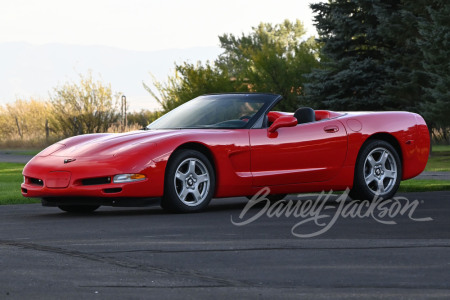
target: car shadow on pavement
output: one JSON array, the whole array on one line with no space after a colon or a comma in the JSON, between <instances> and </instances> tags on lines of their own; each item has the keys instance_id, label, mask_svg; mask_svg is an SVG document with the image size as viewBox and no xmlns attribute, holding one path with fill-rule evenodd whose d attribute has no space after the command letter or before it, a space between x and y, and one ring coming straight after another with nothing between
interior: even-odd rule
<instances>
[{"instance_id":1,"label":"car shadow on pavement","mask_svg":"<svg viewBox=\"0 0 450 300\"><path fill-rule=\"evenodd\" d=\"M123 207L117 207L103 206L91 213L69 213L61 211L56 207L45 207L45 213L39 215L40 217L61 218L81 218L92 217L96 218L103 217L132 216L155 215L198 215L210 213L221 212L239 213L247 206L250 200L245 197L234 197L232 198L213 199L209 205L205 210L199 212L187 214L170 212L163 209L158 205L147 207L135 207L131 208ZM304 196L297 198L294 196L288 196L284 199L277 202L282 203L286 203L291 200L294 205L298 201L308 199L312 199L312 197ZM338 205L337 199L340 195L331 195L330 199L327 199L325 202L328 208L336 208ZM265 207L267 201L262 201L251 205L250 210L259 210ZM277 201L273 202L270 202L270 205L276 205ZM347 198L346 203L351 200Z\"/></svg>"}]
</instances>

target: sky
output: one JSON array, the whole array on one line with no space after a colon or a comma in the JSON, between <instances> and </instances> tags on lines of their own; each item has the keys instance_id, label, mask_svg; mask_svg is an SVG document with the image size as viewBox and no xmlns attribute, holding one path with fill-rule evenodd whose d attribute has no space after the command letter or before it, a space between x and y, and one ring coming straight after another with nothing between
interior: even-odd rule
<instances>
[{"instance_id":1,"label":"sky","mask_svg":"<svg viewBox=\"0 0 450 300\"><path fill-rule=\"evenodd\" d=\"M218 35L229 33L237 35L248 33L261 22L280 23L285 19L293 21L298 19L303 22L308 32L308 36L316 34L312 21L312 14L308 3L318 1L286 0L230 0L224 1L202 0L77 0L0 0L0 43L23 42L33 45L60 44L69 45L90 45L105 46L137 51L150 51L174 49L184 49L198 47L219 47ZM31 94L26 91L27 87L23 85L24 94ZM169 75L169 68L174 65L166 67Z\"/></svg>"}]
</instances>

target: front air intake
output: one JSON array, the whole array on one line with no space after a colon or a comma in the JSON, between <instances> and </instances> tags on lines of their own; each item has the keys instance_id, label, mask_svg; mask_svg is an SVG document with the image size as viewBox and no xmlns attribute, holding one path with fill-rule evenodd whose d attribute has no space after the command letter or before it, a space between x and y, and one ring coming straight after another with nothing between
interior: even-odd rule
<instances>
[{"instance_id":1,"label":"front air intake","mask_svg":"<svg viewBox=\"0 0 450 300\"><path fill-rule=\"evenodd\" d=\"M82 179L81 181L82 185L87 186L93 185L97 185L110 184L111 182L111 177L100 177L98 178L94 178Z\"/></svg>"},{"instance_id":2,"label":"front air intake","mask_svg":"<svg viewBox=\"0 0 450 300\"><path fill-rule=\"evenodd\" d=\"M107 188L109 189L104 189L103 192L106 193L110 194L113 193L118 193L122 191L122 188Z\"/></svg>"},{"instance_id":3,"label":"front air intake","mask_svg":"<svg viewBox=\"0 0 450 300\"><path fill-rule=\"evenodd\" d=\"M28 179L29 183L34 185L43 186L43 180L35 178L33 178L29 177Z\"/></svg>"}]
</instances>

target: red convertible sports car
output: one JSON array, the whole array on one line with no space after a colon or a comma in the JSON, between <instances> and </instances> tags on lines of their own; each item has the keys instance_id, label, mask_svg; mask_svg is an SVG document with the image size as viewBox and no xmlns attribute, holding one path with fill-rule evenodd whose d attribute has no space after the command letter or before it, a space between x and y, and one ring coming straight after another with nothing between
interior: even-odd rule
<instances>
[{"instance_id":1,"label":"red convertible sports car","mask_svg":"<svg viewBox=\"0 0 450 300\"><path fill-rule=\"evenodd\" d=\"M21 187L23 196L41 198L43 206L56 206L67 212L88 212L97 209L100 205L121 206L144 206L159 201L164 208L179 212L192 212L204 209L213 197L252 196L263 187L269 186L273 199L281 199L285 194L351 189L350 196L354 199L372 199L377 196L387 199L395 194L401 180L409 179L421 173L427 163L430 141L426 124L420 115L406 112L338 112L301 107L292 114L272 110L283 97L272 94L249 93L245 94L216 94L200 96L180 106L152 123L144 130L119 134L91 134L72 137L61 141L47 148L33 158L23 169L24 181Z\"/></svg>"}]
</instances>

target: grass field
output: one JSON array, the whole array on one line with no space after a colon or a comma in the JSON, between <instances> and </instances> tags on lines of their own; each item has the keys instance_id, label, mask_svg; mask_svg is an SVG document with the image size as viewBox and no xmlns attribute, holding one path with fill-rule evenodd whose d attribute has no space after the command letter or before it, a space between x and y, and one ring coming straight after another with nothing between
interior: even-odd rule
<instances>
[{"instance_id":1,"label":"grass field","mask_svg":"<svg viewBox=\"0 0 450 300\"><path fill-rule=\"evenodd\" d=\"M450 189L450 180L428 180L416 179L412 179L410 180L402 181L399 190L399 192L417 192L438 191L449 191Z\"/></svg>"},{"instance_id":2,"label":"grass field","mask_svg":"<svg viewBox=\"0 0 450 300\"><path fill-rule=\"evenodd\" d=\"M16 150L6 149L0 149L0 152L4 154L24 155L31 155L33 156L39 153L42 150L20 150L14 149Z\"/></svg>"},{"instance_id":3,"label":"grass field","mask_svg":"<svg viewBox=\"0 0 450 300\"><path fill-rule=\"evenodd\" d=\"M20 189L20 185L23 180L21 173L24 166L24 164L12 163L0 163L0 205L9 204L38 203L39 200L24 198L21 194ZM438 180L424 180L413 179L402 182L399 191L402 192L417 192L450 190L450 181ZM426 169L426 171L450 171L450 146L434 146L432 155L429 159ZM24 155L36 155L40 150L26 150L19 152ZM10 150L17 154L19 154L16 151ZM7 150L2 150L3 152L7 152Z\"/></svg>"},{"instance_id":4,"label":"grass field","mask_svg":"<svg viewBox=\"0 0 450 300\"><path fill-rule=\"evenodd\" d=\"M432 152L450 152L450 145L433 145L432 148Z\"/></svg>"},{"instance_id":5,"label":"grass field","mask_svg":"<svg viewBox=\"0 0 450 300\"><path fill-rule=\"evenodd\" d=\"M12 204L33 203L37 203L36 199L30 199L24 198L21 194L20 184L21 184L23 180L22 173L21 175L24 164L12 163L0 163L0 204Z\"/></svg>"},{"instance_id":6,"label":"grass field","mask_svg":"<svg viewBox=\"0 0 450 300\"><path fill-rule=\"evenodd\" d=\"M425 171L450 171L450 146L444 146L438 145L440 146L433 146L433 149L432 154L429 158Z\"/></svg>"}]
</instances>

